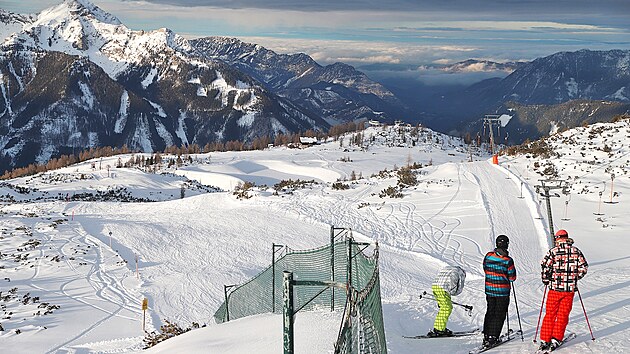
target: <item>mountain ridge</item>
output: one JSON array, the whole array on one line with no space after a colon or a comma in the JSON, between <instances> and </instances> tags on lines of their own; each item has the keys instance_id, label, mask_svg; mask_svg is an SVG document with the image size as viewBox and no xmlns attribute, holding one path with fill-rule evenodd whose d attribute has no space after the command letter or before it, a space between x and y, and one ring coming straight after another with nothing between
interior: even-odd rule
<instances>
[{"instance_id":1,"label":"mountain ridge","mask_svg":"<svg viewBox=\"0 0 630 354\"><path fill-rule=\"evenodd\" d=\"M327 129L330 125L316 114L264 88L254 78L220 61L202 57L187 40L166 28L148 32L130 30L117 19L85 0L77 1L70 0L43 11L7 38L0 48L1 75L0 86L1 158L11 167L23 166L33 162L44 162L51 157L97 146L110 145L148 152L161 150L170 145L204 144L234 140L251 141L257 137L298 131ZM50 66L55 70L46 70Z\"/></svg>"},{"instance_id":2,"label":"mountain ridge","mask_svg":"<svg viewBox=\"0 0 630 354\"><path fill-rule=\"evenodd\" d=\"M219 59L242 69L260 81L274 92L314 111L321 112L323 117L332 125L359 119L380 119L389 120L402 118L408 110L391 92L380 84L371 80L363 73L344 63L336 63L325 66L320 65L306 54L278 54L257 44L247 43L234 38L222 37L204 37L191 40L191 44L207 57Z\"/></svg>"},{"instance_id":3,"label":"mountain ridge","mask_svg":"<svg viewBox=\"0 0 630 354\"><path fill-rule=\"evenodd\" d=\"M434 104L430 111L433 116L441 116L442 120L432 120L435 128L442 131L465 132L481 131L482 118L485 114L498 113L507 113L511 102L523 106L547 105L545 106L564 105L573 101L580 103L585 100L591 101L593 115L601 106L601 102L615 102L626 103L630 102L630 50L593 51L584 49L576 52L560 52L526 63L504 78L500 79L488 79L474 84L462 90L451 92L433 100ZM547 110L546 122L524 130L522 125L507 125L506 130L515 138L520 139L510 141L517 144L527 138L535 138L550 132L546 129L551 125L566 126L559 121L567 117L563 114L550 115L551 110ZM569 120L580 123L584 120L581 112ZM613 118L599 115L604 122Z\"/></svg>"}]
</instances>

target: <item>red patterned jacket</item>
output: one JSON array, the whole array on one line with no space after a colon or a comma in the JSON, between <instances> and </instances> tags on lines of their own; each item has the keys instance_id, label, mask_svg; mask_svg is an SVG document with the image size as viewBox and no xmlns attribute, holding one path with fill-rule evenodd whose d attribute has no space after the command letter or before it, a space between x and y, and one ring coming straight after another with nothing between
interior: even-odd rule
<instances>
[{"instance_id":1,"label":"red patterned jacket","mask_svg":"<svg viewBox=\"0 0 630 354\"><path fill-rule=\"evenodd\" d=\"M548 251L541 262L542 271L541 275L543 283L548 285L551 290L563 292L575 292L576 288L577 280L581 279L586 275L588 268L588 264L583 254L577 247L573 246L573 239L569 238L561 238L556 240L556 246Z\"/></svg>"}]
</instances>

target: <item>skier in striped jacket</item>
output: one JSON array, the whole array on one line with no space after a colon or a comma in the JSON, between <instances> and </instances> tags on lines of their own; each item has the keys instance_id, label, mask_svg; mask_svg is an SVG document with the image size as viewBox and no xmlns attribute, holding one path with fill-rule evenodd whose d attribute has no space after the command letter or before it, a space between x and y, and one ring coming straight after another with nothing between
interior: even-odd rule
<instances>
[{"instance_id":1,"label":"skier in striped jacket","mask_svg":"<svg viewBox=\"0 0 630 354\"><path fill-rule=\"evenodd\" d=\"M506 318L510 299L511 283L516 280L516 271L513 259L509 255L508 249L509 243L509 238L505 235L499 235L495 240L496 248L492 251L487 253L483 261L483 266L485 274L485 291L487 303L487 310L485 315L483 332L484 334L483 345L487 347L493 346L497 343Z\"/></svg>"},{"instance_id":2,"label":"skier in striped jacket","mask_svg":"<svg viewBox=\"0 0 630 354\"><path fill-rule=\"evenodd\" d=\"M547 252L541 262L541 276L543 284L549 287L546 305L546 311L541 330L541 350L558 347L562 342L569 319L569 315L572 309L574 295L577 290L577 281L581 279L587 274L588 264L582 252L573 245L574 241L570 238L566 230L559 230L555 235L555 246Z\"/></svg>"}]
</instances>

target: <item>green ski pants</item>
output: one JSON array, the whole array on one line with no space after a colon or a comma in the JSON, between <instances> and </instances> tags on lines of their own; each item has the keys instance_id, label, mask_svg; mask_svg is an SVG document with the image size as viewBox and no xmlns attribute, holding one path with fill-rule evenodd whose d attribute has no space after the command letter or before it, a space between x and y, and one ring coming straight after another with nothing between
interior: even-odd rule
<instances>
[{"instance_id":1,"label":"green ski pants","mask_svg":"<svg viewBox=\"0 0 630 354\"><path fill-rule=\"evenodd\" d=\"M446 329L448 320L453 308L451 299L451 295L447 292L441 287L437 285L432 285L432 292L436 299L438 304L439 310L434 323L434 328L438 330L442 331Z\"/></svg>"}]
</instances>

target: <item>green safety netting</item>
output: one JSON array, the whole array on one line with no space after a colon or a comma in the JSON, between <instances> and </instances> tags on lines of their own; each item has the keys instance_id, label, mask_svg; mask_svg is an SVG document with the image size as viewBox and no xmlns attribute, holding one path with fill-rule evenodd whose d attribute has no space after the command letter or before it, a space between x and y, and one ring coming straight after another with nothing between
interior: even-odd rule
<instances>
[{"instance_id":1,"label":"green safety netting","mask_svg":"<svg viewBox=\"0 0 630 354\"><path fill-rule=\"evenodd\" d=\"M308 250L292 250L285 247L284 252L275 262L252 279L244 284L231 288L225 301L214 314L215 321L219 323L256 314L273 312L282 313L283 271L292 271L294 280L332 281L350 284L349 290L322 286L294 286L294 309L299 310L311 310L317 308L324 308L344 311L344 318L335 348L335 353L386 353L386 348L381 306L378 270L378 247L370 257L364 254L365 245L354 243L352 238L345 234L344 239L316 249ZM352 254L350 268L348 262L348 254Z\"/></svg>"},{"instance_id":2,"label":"green safety netting","mask_svg":"<svg viewBox=\"0 0 630 354\"><path fill-rule=\"evenodd\" d=\"M358 271L361 281L367 280L365 284L360 287L353 288L352 294L346 305L344 321L335 346L335 354L368 354L376 353L383 354L387 352L380 294L380 284L378 266L378 247L372 257L367 257L362 253L356 257L357 259L352 266Z\"/></svg>"}]
</instances>

